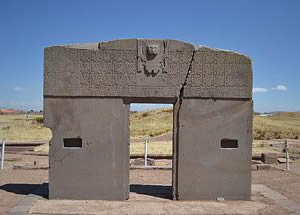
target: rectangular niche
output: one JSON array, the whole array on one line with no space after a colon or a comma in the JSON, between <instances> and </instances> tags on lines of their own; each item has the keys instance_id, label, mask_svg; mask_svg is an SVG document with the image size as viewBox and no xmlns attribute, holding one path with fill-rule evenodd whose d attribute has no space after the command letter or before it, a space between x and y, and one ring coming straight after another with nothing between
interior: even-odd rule
<instances>
[{"instance_id":1,"label":"rectangular niche","mask_svg":"<svg viewBox=\"0 0 300 215\"><path fill-rule=\"evenodd\" d=\"M234 139L224 138L221 140L221 148L227 149L231 149L238 148L238 140Z\"/></svg>"},{"instance_id":2,"label":"rectangular niche","mask_svg":"<svg viewBox=\"0 0 300 215\"><path fill-rule=\"evenodd\" d=\"M63 139L64 147L65 148L82 148L82 139L80 138L65 138Z\"/></svg>"}]
</instances>

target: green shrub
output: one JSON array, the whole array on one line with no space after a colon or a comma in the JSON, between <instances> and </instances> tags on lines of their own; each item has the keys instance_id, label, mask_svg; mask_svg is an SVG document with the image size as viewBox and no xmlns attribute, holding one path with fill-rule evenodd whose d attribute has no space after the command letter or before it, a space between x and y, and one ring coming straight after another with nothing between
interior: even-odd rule
<instances>
[{"instance_id":1,"label":"green shrub","mask_svg":"<svg viewBox=\"0 0 300 215\"><path fill-rule=\"evenodd\" d=\"M35 119L38 124L43 124L44 123L43 118L44 117L36 117Z\"/></svg>"},{"instance_id":2,"label":"green shrub","mask_svg":"<svg viewBox=\"0 0 300 215\"><path fill-rule=\"evenodd\" d=\"M142 115L142 117L146 117L150 115L149 112L143 112Z\"/></svg>"}]
</instances>

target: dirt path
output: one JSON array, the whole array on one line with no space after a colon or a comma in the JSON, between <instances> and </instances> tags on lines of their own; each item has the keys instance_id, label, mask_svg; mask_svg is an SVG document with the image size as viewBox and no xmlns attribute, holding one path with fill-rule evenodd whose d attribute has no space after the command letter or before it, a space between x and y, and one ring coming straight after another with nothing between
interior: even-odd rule
<instances>
[{"instance_id":1,"label":"dirt path","mask_svg":"<svg viewBox=\"0 0 300 215\"><path fill-rule=\"evenodd\" d=\"M39 187L43 183L48 180L48 171L44 170L38 170L40 171L32 170L17 170L9 169L0 172L0 215L5 214L11 208L17 205L20 200L27 195L31 193Z\"/></svg>"},{"instance_id":2,"label":"dirt path","mask_svg":"<svg viewBox=\"0 0 300 215\"><path fill-rule=\"evenodd\" d=\"M292 173L278 170L271 170L267 171L256 171L252 172L252 184L263 184L289 198L300 204L300 176Z\"/></svg>"}]
</instances>

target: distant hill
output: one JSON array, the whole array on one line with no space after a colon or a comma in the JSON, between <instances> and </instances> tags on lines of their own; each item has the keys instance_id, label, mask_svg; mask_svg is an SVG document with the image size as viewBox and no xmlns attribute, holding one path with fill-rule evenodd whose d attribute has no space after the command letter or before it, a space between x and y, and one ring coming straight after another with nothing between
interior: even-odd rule
<instances>
[{"instance_id":1,"label":"distant hill","mask_svg":"<svg viewBox=\"0 0 300 215\"><path fill-rule=\"evenodd\" d=\"M173 121L173 109L171 108L163 108L159 109L156 109L148 111L136 112L131 112L130 119L130 133L132 137L145 136L156 136L172 131Z\"/></svg>"}]
</instances>

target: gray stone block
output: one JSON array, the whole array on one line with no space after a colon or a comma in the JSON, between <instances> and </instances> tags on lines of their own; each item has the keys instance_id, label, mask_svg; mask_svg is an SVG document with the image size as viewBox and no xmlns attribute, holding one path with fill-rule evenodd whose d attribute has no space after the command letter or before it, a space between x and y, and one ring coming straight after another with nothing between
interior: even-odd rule
<instances>
[{"instance_id":1,"label":"gray stone block","mask_svg":"<svg viewBox=\"0 0 300 215\"><path fill-rule=\"evenodd\" d=\"M252 98L252 67L251 60L249 57L233 52L223 50L207 48L208 47L200 47L195 51L192 63L192 69L190 73L184 93L184 97L189 98L189 97L220 98Z\"/></svg>"},{"instance_id":2,"label":"gray stone block","mask_svg":"<svg viewBox=\"0 0 300 215\"><path fill-rule=\"evenodd\" d=\"M178 163L178 199L182 200L205 199L215 199L219 196L229 199L238 199L249 200L251 195L251 161L252 139L252 101L235 101L223 100L201 99L184 99L182 103L179 114ZM221 140L225 138L238 140L238 148L221 148Z\"/></svg>"},{"instance_id":3,"label":"gray stone block","mask_svg":"<svg viewBox=\"0 0 300 215\"><path fill-rule=\"evenodd\" d=\"M262 162L266 164L277 164L277 159L278 157L276 153L263 153L261 154L262 160Z\"/></svg>"},{"instance_id":4,"label":"gray stone block","mask_svg":"<svg viewBox=\"0 0 300 215\"><path fill-rule=\"evenodd\" d=\"M257 165L257 170L267 170L271 169L270 165L268 164L257 164L256 167Z\"/></svg>"},{"instance_id":5,"label":"gray stone block","mask_svg":"<svg viewBox=\"0 0 300 215\"><path fill-rule=\"evenodd\" d=\"M50 142L49 161L50 165L49 174L49 199L94 199L117 200L124 200L128 198L129 165L129 151L128 128L129 112L128 105L124 105L122 99L70 98L45 98L45 125L51 129L53 136ZM65 147L64 142L66 138L80 138L82 141L82 147Z\"/></svg>"}]
</instances>

